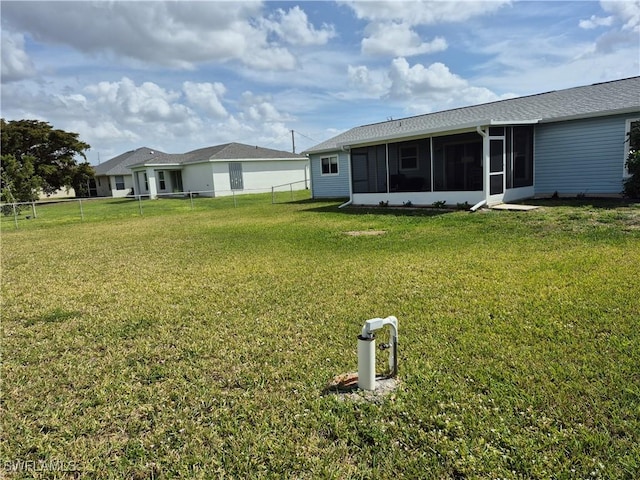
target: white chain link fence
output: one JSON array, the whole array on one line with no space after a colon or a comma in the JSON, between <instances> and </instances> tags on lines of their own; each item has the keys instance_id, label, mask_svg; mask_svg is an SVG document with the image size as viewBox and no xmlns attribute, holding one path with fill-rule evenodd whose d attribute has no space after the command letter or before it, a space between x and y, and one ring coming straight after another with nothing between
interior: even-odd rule
<instances>
[{"instance_id":1,"label":"white chain link fence","mask_svg":"<svg viewBox=\"0 0 640 480\"><path fill-rule=\"evenodd\" d=\"M306 186L306 181L301 181L271 187L270 191L260 190L193 191L187 192L160 193L152 200L149 195L130 195L123 197L101 197L46 200L29 202L1 203L0 225L4 231L8 228L18 229L27 223L49 224L54 223L69 223L91 221L110 218L124 218L134 216L154 215L172 211L186 213L190 211L232 206L237 207L244 204L267 203L275 204L306 200L310 198L310 191Z\"/></svg>"}]
</instances>

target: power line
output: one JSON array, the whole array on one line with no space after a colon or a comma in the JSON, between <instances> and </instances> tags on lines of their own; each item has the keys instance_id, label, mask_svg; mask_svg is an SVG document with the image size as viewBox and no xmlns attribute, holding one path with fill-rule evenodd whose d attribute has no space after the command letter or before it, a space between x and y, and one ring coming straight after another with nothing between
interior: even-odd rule
<instances>
[{"instance_id":1,"label":"power line","mask_svg":"<svg viewBox=\"0 0 640 480\"><path fill-rule=\"evenodd\" d=\"M306 139L316 143L320 143L319 141L304 134L294 129L290 129L288 134L284 134L278 137L271 141L265 143L261 143L261 146L268 148L275 145L285 138L286 135L290 135L292 144L292 152L295 153L296 146L295 143L295 136L296 134L305 138Z\"/></svg>"},{"instance_id":2,"label":"power line","mask_svg":"<svg viewBox=\"0 0 640 480\"><path fill-rule=\"evenodd\" d=\"M309 140L319 143L319 141L304 134L298 131L295 131L295 133L308 139Z\"/></svg>"}]
</instances>

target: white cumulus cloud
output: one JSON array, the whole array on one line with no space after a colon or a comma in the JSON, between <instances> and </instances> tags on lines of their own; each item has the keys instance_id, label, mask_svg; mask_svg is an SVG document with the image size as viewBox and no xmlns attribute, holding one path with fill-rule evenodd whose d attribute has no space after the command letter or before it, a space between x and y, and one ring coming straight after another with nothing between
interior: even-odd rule
<instances>
[{"instance_id":1,"label":"white cumulus cloud","mask_svg":"<svg viewBox=\"0 0 640 480\"><path fill-rule=\"evenodd\" d=\"M593 29L597 27L609 27L603 34L599 36L590 48L586 51L586 55L599 54L608 54L626 47L632 47L637 49L640 42L640 0L625 1L611 0L601 0L600 5L603 11L611 15L604 17L593 15L588 19L579 21L579 26L584 29Z\"/></svg>"},{"instance_id":2,"label":"white cumulus cloud","mask_svg":"<svg viewBox=\"0 0 640 480\"><path fill-rule=\"evenodd\" d=\"M362 97L379 98L387 94L390 85L389 78L386 71L377 69L372 70L363 65L355 66L349 65L347 74L350 86Z\"/></svg>"},{"instance_id":3,"label":"white cumulus cloud","mask_svg":"<svg viewBox=\"0 0 640 480\"><path fill-rule=\"evenodd\" d=\"M414 27L467 21L472 18L489 14L503 7L508 1L493 1L489 2L469 1L396 1L389 0L371 2L353 1L343 2L352 9L358 18L370 22L365 29L365 37L362 41L361 48L363 53L372 55L409 56L439 52L447 49L448 45L445 39L439 36L427 41L421 37Z\"/></svg>"},{"instance_id":4,"label":"white cumulus cloud","mask_svg":"<svg viewBox=\"0 0 640 480\"><path fill-rule=\"evenodd\" d=\"M140 136L133 131L116 124L114 121L102 119L95 120L83 119L81 120L73 120L68 123L67 129L76 132L82 132L83 137L91 142L106 143L117 141L127 141L136 142L141 140Z\"/></svg>"},{"instance_id":5,"label":"white cumulus cloud","mask_svg":"<svg viewBox=\"0 0 640 480\"><path fill-rule=\"evenodd\" d=\"M401 1L387 0L385 1L349 1L343 2L352 9L358 18L376 22L387 22L391 20L399 21L411 25L431 25L439 23L448 23L463 22L477 16L487 15L498 10L511 2L507 0L481 1L472 0L468 1L435 1L421 0Z\"/></svg>"},{"instance_id":6,"label":"white cumulus cloud","mask_svg":"<svg viewBox=\"0 0 640 480\"><path fill-rule=\"evenodd\" d=\"M88 2L29 2L29 9L17 2L6 2L2 7L3 22L30 34L38 42L66 45L80 52L112 58L130 59L147 64L182 69L194 69L201 63L237 61L253 68L267 70L292 69L296 66L295 57L283 44L299 46L323 44L335 34L332 27L324 25L319 30L313 26L302 9L295 7L286 12L279 10L267 19L263 18L264 3L255 1L227 2ZM281 40L274 41L273 33Z\"/></svg>"},{"instance_id":7,"label":"white cumulus cloud","mask_svg":"<svg viewBox=\"0 0 640 480\"><path fill-rule=\"evenodd\" d=\"M362 52L366 54L375 55L404 56L410 56L437 52L446 50L447 46L446 40L441 37L437 37L429 42L423 42L419 35L408 24L394 23L377 23L371 25L368 31L368 36L362 40Z\"/></svg>"},{"instance_id":8,"label":"white cumulus cloud","mask_svg":"<svg viewBox=\"0 0 640 480\"><path fill-rule=\"evenodd\" d=\"M25 46L24 35L8 32L3 29L1 36L1 75L2 83L5 83L27 79L36 76L36 70L34 65L25 50Z\"/></svg>"},{"instance_id":9,"label":"white cumulus cloud","mask_svg":"<svg viewBox=\"0 0 640 480\"><path fill-rule=\"evenodd\" d=\"M600 17L593 15L589 19L585 20L580 20L579 26L584 29L593 29L602 26L612 26L614 18L613 16L604 17Z\"/></svg>"},{"instance_id":10,"label":"white cumulus cloud","mask_svg":"<svg viewBox=\"0 0 640 480\"><path fill-rule=\"evenodd\" d=\"M330 39L336 35L334 27L329 25L323 25L321 29L316 29L309 21L307 15L298 5L286 11L279 9L262 22L265 28L275 33L285 42L294 45L322 45L327 43Z\"/></svg>"},{"instance_id":11,"label":"white cumulus cloud","mask_svg":"<svg viewBox=\"0 0 640 480\"><path fill-rule=\"evenodd\" d=\"M206 112L214 117L221 118L227 117L228 113L222 102L222 98L226 92L226 88L223 84L218 82L212 83L196 83L188 81L183 83L183 88L187 100L192 106L201 108Z\"/></svg>"},{"instance_id":12,"label":"white cumulus cloud","mask_svg":"<svg viewBox=\"0 0 640 480\"><path fill-rule=\"evenodd\" d=\"M344 94L348 98L364 98L389 102L403 106L404 110L413 114L447 109L462 106L489 102L512 97L512 94L498 95L486 87L474 85L468 80L452 72L445 64L438 62L427 65L419 63L412 65L403 57L394 58L386 69L370 69L363 65L348 67L349 84L358 95Z\"/></svg>"},{"instance_id":13,"label":"white cumulus cloud","mask_svg":"<svg viewBox=\"0 0 640 480\"><path fill-rule=\"evenodd\" d=\"M256 95L249 91L242 93L241 104L242 111L240 117L246 121L258 123L269 123L291 121L292 117L279 111L272 102L272 99L267 95Z\"/></svg>"},{"instance_id":14,"label":"white cumulus cloud","mask_svg":"<svg viewBox=\"0 0 640 480\"><path fill-rule=\"evenodd\" d=\"M178 102L182 93L167 90L152 82L145 82L138 86L130 79L125 77L117 82L102 82L86 87L86 92L94 97L96 103L107 109L124 122L133 124L155 122L165 122L169 121L179 123L187 120L193 113L189 108Z\"/></svg>"},{"instance_id":15,"label":"white cumulus cloud","mask_svg":"<svg viewBox=\"0 0 640 480\"><path fill-rule=\"evenodd\" d=\"M612 14L623 23L622 29L638 33L640 33L640 0L625 0L621 1L607 0L602 0L600 3L604 11Z\"/></svg>"},{"instance_id":16,"label":"white cumulus cloud","mask_svg":"<svg viewBox=\"0 0 640 480\"><path fill-rule=\"evenodd\" d=\"M438 62L434 63L427 67L421 64L416 64L411 67L405 58L396 58L392 62L389 74L392 84L389 92L392 97L401 98L406 98L415 95L421 95L435 91L449 91L467 86L467 82L463 79L451 72L446 65Z\"/></svg>"},{"instance_id":17,"label":"white cumulus cloud","mask_svg":"<svg viewBox=\"0 0 640 480\"><path fill-rule=\"evenodd\" d=\"M408 111L421 113L489 102L511 97L511 93L499 96L487 88L473 85L467 80L454 73L445 65L439 62L426 66L420 64L410 65L405 58L397 58L392 61L388 74L391 82L387 95L389 99L406 102Z\"/></svg>"}]
</instances>

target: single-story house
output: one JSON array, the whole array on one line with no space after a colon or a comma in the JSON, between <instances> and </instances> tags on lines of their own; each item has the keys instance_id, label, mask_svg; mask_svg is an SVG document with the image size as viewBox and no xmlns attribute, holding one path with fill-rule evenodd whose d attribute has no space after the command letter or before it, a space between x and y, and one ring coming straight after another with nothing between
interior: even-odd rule
<instances>
[{"instance_id":1,"label":"single-story house","mask_svg":"<svg viewBox=\"0 0 640 480\"><path fill-rule=\"evenodd\" d=\"M627 175L628 134L632 122L640 122L640 76L619 80L482 104L356 127L304 151L310 158L312 193L314 198L348 197L352 204L376 205L386 201L390 205L429 205L444 201L448 204L467 203L471 205L485 201L488 205L538 196L567 195L613 196L621 193L623 180Z\"/></svg>"},{"instance_id":2,"label":"single-story house","mask_svg":"<svg viewBox=\"0 0 640 480\"><path fill-rule=\"evenodd\" d=\"M272 187L293 183L292 189L300 190L308 188L309 176L309 159L304 155L237 143L228 143L215 146L203 148L182 154L168 154L160 152L152 154L135 164L129 165L133 175L133 188L136 195L148 195L153 199L159 195L177 192L192 192L204 196L220 196L238 193L249 193L270 192Z\"/></svg>"},{"instance_id":3,"label":"single-story house","mask_svg":"<svg viewBox=\"0 0 640 480\"><path fill-rule=\"evenodd\" d=\"M74 187L64 187L57 190L53 193L44 193L44 191L40 189L38 192L38 200L59 199L74 198L76 195Z\"/></svg>"},{"instance_id":4,"label":"single-story house","mask_svg":"<svg viewBox=\"0 0 640 480\"><path fill-rule=\"evenodd\" d=\"M92 196L107 197L105 196L122 197L134 193L133 184L133 176L129 166L135 164L141 163L155 155L163 154L163 152L145 147L140 148L124 153L94 167L95 174L94 178L95 182L95 186L92 184L90 189L95 191L95 196L92 190Z\"/></svg>"}]
</instances>

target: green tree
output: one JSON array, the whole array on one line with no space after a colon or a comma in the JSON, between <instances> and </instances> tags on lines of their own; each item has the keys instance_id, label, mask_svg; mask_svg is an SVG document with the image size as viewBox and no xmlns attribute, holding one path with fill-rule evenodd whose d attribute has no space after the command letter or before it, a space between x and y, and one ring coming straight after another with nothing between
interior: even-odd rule
<instances>
[{"instance_id":1,"label":"green tree","mask_svg":"<svg viewBox=\"0 0 640 480\"><path fill-rule=\"evenodd\" d=\"M89 180L95 176L95 172L92 166L87 162L81 162L77 167L73 173L71 180L71 186L75 191L77 197L89 197Z\"/></svg>"},{"instance_id":2,"label":"green tree","mask_svg":"<svg viewBox=\"0 0 640 480\"><path fill-rule=\"evenodd\" d=\"M626 164L630 177L624 181L624 193L627 197L636 198L640 198L640 121L636 121L631 123L629 134L629 151Z\"/></svg>"},{"instance_id":3,"label":"green tree","mask_svg":"<svg viewBox=\"0 0 640 480\"><path fill-rule=\"evenodd\" d=\"M33 157L27 155L23 157L22 162L19 163L13 155L2 155L1 162L2 201L8 202L23 201L32 201L37 199L37 192L40 188L41 184L40 178L34 175Z\"/></svg>"},{"instance_id":4,"label":"green tree","mask_svg":"<svg viewBox=\"0 0 640 480\"><path fill-rule=\"evenodd\" d=\"M31 201L37 198L39 188L45 193L50 194L62 188L73 187L79 196L87 194L87 182L95 173L86 159L85 151L91 147L78 139L79 134L53 128L49 123L36 120L19 120L7 122L0 118L2 162L0 169L2 201ZM77 157L81 157L86 160L78 164Z\"/></svg>"}]
</instances>

